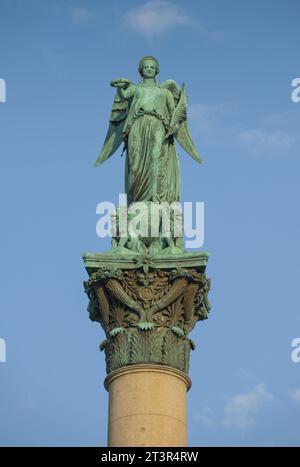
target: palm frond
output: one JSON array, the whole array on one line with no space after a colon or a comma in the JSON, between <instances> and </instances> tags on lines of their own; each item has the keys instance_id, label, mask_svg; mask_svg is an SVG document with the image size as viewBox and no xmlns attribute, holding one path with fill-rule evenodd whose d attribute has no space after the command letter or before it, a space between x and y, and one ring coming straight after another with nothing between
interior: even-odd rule
<instances>
[{"instance_id":1,"label":"palm frond","mask_svg":"<svg viewBox=\"0 0 300 467\"><path fill-rule=\"evenodd\" d=\"M187 98L185 85L183 83L181 90L180 98L178 103L176 107L175 108L171 121L170 125L172 128L175 127L187 119Z\"/></svg>"}]
</instances>

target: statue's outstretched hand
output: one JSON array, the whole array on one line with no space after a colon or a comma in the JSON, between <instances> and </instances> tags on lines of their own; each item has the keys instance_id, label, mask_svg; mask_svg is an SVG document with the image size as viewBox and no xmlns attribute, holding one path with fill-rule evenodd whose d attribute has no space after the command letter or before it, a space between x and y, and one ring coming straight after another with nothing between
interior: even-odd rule
<instances>
[{"instance_id":1,"label":"statue's outstretched hand","mask_svg":"<svg viewBox=\"0 0 300 467\"><path fill-rule=\"evenodd\" d=\"M111 81L111 86L114 87L125 89L131 84L131 81L125 78L118 78Z\"/></svg>"}]
</instances>

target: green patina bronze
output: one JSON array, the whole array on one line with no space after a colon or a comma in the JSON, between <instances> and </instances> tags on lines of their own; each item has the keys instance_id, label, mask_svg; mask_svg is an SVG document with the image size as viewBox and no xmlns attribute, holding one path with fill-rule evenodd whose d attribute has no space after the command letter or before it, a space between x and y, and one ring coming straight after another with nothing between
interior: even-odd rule
<instances>
[{"instance_id":1,"label":"green patina bronze","mask_svg":"<svg viewBox=\"0 0 300 467\"><path fill-rule=\"evenodd\" d=\"M190 350L196 346L187 336L198 321L208 318L210 305L207 297L211 281L204 275L209 254L203 252L187 253L184 248L183 233L175 229L176 221L183 215L172 210L169 236L161 227L162 212L154 222L152 217L146 235L133 235L132 231L120 234L119 224L121 206L115 213L116 230L112 240L112 249L105 253L84 253L83 258L89 278L84 284L89 300L88 310L91 320L100 322L107 338L100 344L100 349L105 351L107 374L128 364L151 363L172 366L188 374ZM176 140L189 155L201 163L201 158L194 145L189 131L187 119L187 98L184 84L180 89L174 80L168 80L159 85L156 80L159 69L158 61L153 57L144 57L138 65L142 81L135 85L125 78L114 79L111 84L117 89L112 109L108 132L96 165L100 165L116 152L123 141L126 154L125 185L129 207L140 202L145 206L140 213L140 223L146 223L153 205L160 205L179 202L180 197L180 179L178 158L175 144ZM159 235L154 238L152 234L153 223L159 224Z\"/></svg>"},{"instance_id":2,"label":"green patina bronze","mask_svg":"<svg viewBox=\"0 0 300 467\"><path fill-rule=\"evenodd\" d=\"M84 260L90 279L83 284L90 300L88 309L91 320L99 322L105 331L106 338L100 345L100 349L105 351L107 373L129 364L152 363L169 365L188 373L190 350L195 348L194 343L189 339L188 335L198 321L207 319L210 307L207 297L211 282L204 274L208 257L206 253L189 254L169 257L158 256L147 262L141 255L132 257L118 258L114 255L96 254L84 254Z\"/></svg>"},{"instance_id":3,"label":"green patina bronze","mask_svg":"<svg viewBox=\"0 0 300 467\"><path fill-rule=\"evenodd\" d=\"M124 78L115 79L111 83L117 90L111 113L108 132L101 152L95 164L100 165L115 153L123 141L126 152L125 188L129 204L137 201L170 202L179 201L180 195L180 177L178 159L174 138L175 138L185 151L198 162L202 161L195 147L190 134L187 119L187 98L184 84L180 89L175 81L168 80L159 85L156 80L159 69L158 61L153 57L144 57L139 63L139 70L142 80L137 85Z\"/></svg>"}]
</instances>

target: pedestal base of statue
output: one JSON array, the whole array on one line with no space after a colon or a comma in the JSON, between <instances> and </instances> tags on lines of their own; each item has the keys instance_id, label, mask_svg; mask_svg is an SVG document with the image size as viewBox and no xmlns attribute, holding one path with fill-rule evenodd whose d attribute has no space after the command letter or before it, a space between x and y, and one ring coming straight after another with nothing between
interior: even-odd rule
<instances>
[{"instance_id":1,"label":"pedestal base of statue","mask_svg":"<svg viewBox=\"0 0 300 467\"><path fill-rule=\"evenodd\" d=\"M187 441L186 426L186 393L191 384L188 376L190 353L195 348L195 344L189 337L189 333L198 321L208 318L210 306L207 296L211 284L204 274L209 254L202 252L152 256L134 253L122 254L110 252L103 254L86 253L83 257L89 278L85 283L85 288L90 300L88 308L91 319L100 323L104 330L106 337L99 347L105 352L107 376L105 386L109 393L108 446L186 446Z\"/></svg>"}]
</instances>

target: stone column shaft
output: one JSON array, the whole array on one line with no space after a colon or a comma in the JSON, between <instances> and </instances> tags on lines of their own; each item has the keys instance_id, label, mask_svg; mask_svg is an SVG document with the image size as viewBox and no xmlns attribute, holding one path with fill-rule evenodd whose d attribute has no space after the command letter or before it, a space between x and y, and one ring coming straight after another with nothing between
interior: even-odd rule
<instances>
[{"instance_id":1,"label":"stone column shaft","mask_svg":"<svg viewBox=\"0 0 300 467\"><path fill-rule=\"evenodd\" d=\"M108 440L108 447L137 447L141 446L150 447L168 446L173 447L185 447L187 442L186 397L186 393L190 386L190 380L184 373L167 366L141 364L125 367L112 373L106 378L105 385L109 393Z\"/></svg>"}]
</instances>

